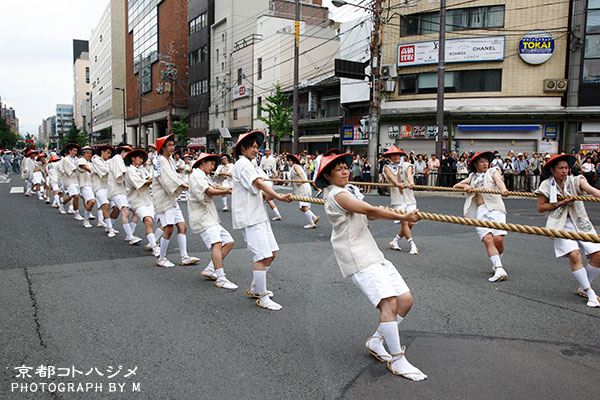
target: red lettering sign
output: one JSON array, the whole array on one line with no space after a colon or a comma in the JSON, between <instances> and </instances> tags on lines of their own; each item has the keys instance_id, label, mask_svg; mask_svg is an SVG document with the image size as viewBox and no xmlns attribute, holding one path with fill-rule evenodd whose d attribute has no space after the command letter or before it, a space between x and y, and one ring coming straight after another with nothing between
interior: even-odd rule
<instances>
[{"instance_id":1,"label":"red lettering sign","mask_svg":"<svg viewBox=\"0 0 600 400\"><path fill-rule=\"evenodd\" d=\"M399 56L399 63L408 62L413 62L415 57L415 48L414 44L409 46L404 46L400 47Z\"/></svg>"}]
</instances>

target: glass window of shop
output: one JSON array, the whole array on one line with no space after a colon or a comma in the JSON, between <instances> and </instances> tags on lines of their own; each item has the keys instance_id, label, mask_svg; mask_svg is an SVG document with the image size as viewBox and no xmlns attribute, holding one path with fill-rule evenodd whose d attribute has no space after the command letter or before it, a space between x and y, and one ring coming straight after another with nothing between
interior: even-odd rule
<instances>
[{"instance_id":1,"label":"glass window of shop","mask_svg":"<svg viewBox=\"0 0 600 400\"><path fill-rule=\"evenodd\" d=\"M588 7L586 19L586 31L584 51L584 58L582 78L582 83L600 83L600 0L588 0Z\"/></svg>"}]
</instances>

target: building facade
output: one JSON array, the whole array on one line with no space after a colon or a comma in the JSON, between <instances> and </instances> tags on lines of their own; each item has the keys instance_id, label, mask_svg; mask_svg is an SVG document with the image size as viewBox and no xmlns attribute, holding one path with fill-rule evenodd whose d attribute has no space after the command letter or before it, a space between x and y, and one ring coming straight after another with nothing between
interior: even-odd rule
<instances>
[{"instance_id":1,"label":"building facade","mask_svg":"<svg viewBox=\"0 0 600 400\"><path fill-rule=\"evenodd\" d=\"M90 96L90 65L88 49L88 41L84 40L73 40L73 115L75 126L85 132L89 132L89 118L85 118L90 114L87 110L88 104L88 100Z\"/></svg>"},{"instance_id":2,"label":"building facade","mask_svg":"<svg viewBox=\"0 0 600 400\"><path fill-rule=\"evenodd\" d=\"M73 126L73 105L67 104L56 104L56 114L54 118L54 122L55 126L54 130L57 136L62 139L68 132Z\"/></svg>"},{"instance_id":3,"label":"building facade","mask_svg":"<svg viewBox=\"0 0 600 400\"><path fill-rule=\"evenodd\" d=\"M447 4L446 38L445 111L444 148L461 152L488 150L496 150L505 155L509 150L528 152L541 151L557 152L566 146L565 134L566 118L564 100L567 84L567 70L569 11L569 2L546 2L534 0L525 3L514 0L470 1L450 0ZM394 16L384 27L381 73L383 84L379 138L379 152L394 144L406 150L430 154L435 152L436 121L437 61L439 26L439 9L426 2L418 2ZM400 8L402 1L392 1Z\"/></svg>"},{"instance_id":4,"label":"building facade","mask_svg":"<svg viewBox=\"0 0 600 400\"><path fill-rule=\"evenodd\" d=\"M133 145L145 147L167 132L169 115L175 120L188 117L188 17L186 0L129 0L125 3L127 8L126 33L126 89L127 141Z\"/></svg>"},{"instance_id":5,"label":"building facade","mask_svg":"<svg viewBox=\"0 0 600 400\"><path fill-rule=\"evenodd\" d=\"M15 133L19 134L19 121L16 115L16 111L11 107L6 107L6 105L0 104L0 115L4 120L5 122Z\"/></svg>"},{"instance_id":6,"label":"building facade","mask_svg":"<svg viewBox=\"0 0 600 400\"><path fill-rule=\"evenodd\" d=\"M99 143L107 142L116 144L125 141L125 115L124 111L126 78L125 77L125 6L123 1L115 0L109 0L106 8L92 32L90 40L91 111L92 124L91 129L94 142Z\"/></svg>"},{"instance_id":7,"label":"building facade","mask_svg":"<svg viewBox=\"0 0 600 400\"><path fill-rule=\"evenodd\" d=\"M188 5L188 40L189 82L189 135L194 141L197 146L206 148L206 138L209 127L209 114L211 98L210 81L210 44L210 37L211 27L214 23L214 0L189 0Z\"/></svg>"}]
</instances>

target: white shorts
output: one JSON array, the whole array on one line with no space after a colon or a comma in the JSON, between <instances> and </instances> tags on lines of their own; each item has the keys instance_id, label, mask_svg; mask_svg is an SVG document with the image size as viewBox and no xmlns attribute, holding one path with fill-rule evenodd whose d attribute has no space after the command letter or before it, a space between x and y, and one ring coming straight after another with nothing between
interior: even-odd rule
<instances>
[{"instance_id":1,"label":"white shorts","mask_svg":"<svg viewBox=\"0 0 600 400\"><path fill-rule=\"evenodd\" d=\"M59 192L62 191L62 190L57 182L52 182L51 185L52 192L53 191Z\"/></svg>"},{"instance_id":2,"label":"white shorts","mask_svg":"<svg viewBox=\"0 0 600 400\"><path fill-rule=\"evenodd\" d=\"M382 263L373 265L352 275L352 281L368 298L376 308L382 299L399 296L410 291L404 280L391 262L386 260Z\"/></svg>"},{"instance_id":3,"label":"white shorts","mask_svg":"<svg viewBox=\"0 0 600 400\"><path fill-rule=\"evenodd\" d=\"M401 205L393 205L392 207L393 209L408 212L410 212L417 209L417 208L416 204L403 204Z\"/></svg>"},{"instance_id":4,"label":"white shorts","mask_svg":"<svg viewBox=\"0 0 600 400\"><path fill-rule=\"evenodd\" d=\"M67 187L67 193L72 197L81 195L80 194L80 190L79 185L75 184L69 184Z\"/></svg>"},{"instance_id":5,"label":"white shorts","mask_svg":"<svg viewBox=\"0 0 600 400\"><path fill-rule=\"evenodd\" d=\"M222 246L228 243L233 242L233 239L229 232L220 225L214 225L199 233L202 239L209 250L211 249L213 244L221 242Z\"/></svg>"},{"instance_id":6,"label":"white shorts","mask_svg":"<svg viewBox=\"0 0 600 400\"><path fill-rule=\"evenodd\" d=\"M126 195L116 195L111 198L111 201L114 205L116 207L120 210L124 207L125 207L129 208L130 206L128 201Z\"/></svg>"},{"instance_id":7,"label":"white shorts","mask_svg":"<svg viewBox=\"0 0 600 400\"><path fill-rule=\"evenodd\" d=\"M105 204L109 204L109 202L107 196L107 189L106 188L97 190L95 194L97 206L100 207Z\"/></svg>"},{"instance_id":8,"label":"white shorts","mask_svg":"<svg viewBox=\"0 0 600 400\"><path fill-rule=\"evenodd\" d=\"M600 244L591 242L571 240L572 239L565 239L555 238L554 241L555 256L558 258L566 256L572 251L581 249L585 255L589 257L593 253L600 251ZM561 230L576 232L576 229L571 219L567 218L564 228Z\"/></svg>"},{"instance_id":9,"label":"white shorts","mask_svg":"<svg viewBox=\"0 0 600 400\"><path fill-rule=\"evenodd\" d=\"M487 206L484 204L477 208L476 219L493 222L506 223L506 214L498 210L488 210ZM507 231L487 228L477 227L476 231L482 241L484 236L490 233L494 236L503 236L507 234Z\"/></svg>"},{"instance_id":10,"label":"white shorts","mask_svg":"<svg viewBox=\"0 0 600 400\"><path fill-rule=\"evenodd\" d=\"M95 199L92 187L90 186L85 186L80 188L81 195L83 198L85 202L87 202Z\"/></svg>"},{"instance_id":11,"label":"white shorts","mask_svg":"<svg viewBox=\"0 0 600 400\"><path fill-rule=\"evenodd\" d=\"M301 202L298 203L299 208L306 207L311 208L311 203Z\"/></svg>"},{"instance_id":12,"label":"white shorts","mask_svg":"<svg viewBox=\"0 0 600 400\"><path fill-rule=\"evenodd\" d=\"M36 171L33 173L32 180L32 185L41 184L43 183L44 179L43 180L43 175L41 171Z\"/></svg>"},{"instance_id":13,"label":"white shorts","mask_svg":"<svg viewBox=\"0 0 600 400\"><path fill-rule=\"evenodd\" d=\"M140 207L136 209L135 208L135 212L142 221L143 221L144 217L149 217L153 219L154 219L155 214L154 213L154 208L152 204L149 204L151 205Z\"/></svg>"},{"instance_id":14,"label":"white shorts","mask_svg":"<svg viewBox=\"0 0 600 400\"><path fill-rule=\"evenodd\" d=\"M163 213L156 215L156 220L159 220L162 227L170 225L174 225L178 223L185 222L183 215L179 206L167 210Z\"/></svg>"},{"instance_id":15,"label":"white shorts","mask_svg":"<svg viewBox=\"0 0 600 400\"><path fill-rule=\"evenodd\" d=\"M265 221L245 228L242 231L244 239L247 243L247 247L253 257L253 263L273 256L273 252L278 251L279 248L274 236L269 222Z\"/></svg>"},{"instance_id":16,"label":"white shorts","mask_svg":"<svg viewBox=\"0 0 600 400\"><path fill-rule=\"evenodd\" d=\"M222 183L221 182L221 186L226 187L224 188L228 188L232 187L231 183L228 181L230 180L224 179Z\"/></svg>"}]
</instances>

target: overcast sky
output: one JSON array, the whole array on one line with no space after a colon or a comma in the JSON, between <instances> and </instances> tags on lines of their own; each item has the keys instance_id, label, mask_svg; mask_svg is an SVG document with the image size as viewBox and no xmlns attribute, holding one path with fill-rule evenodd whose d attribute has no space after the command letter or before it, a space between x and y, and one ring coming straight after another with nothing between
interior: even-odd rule
<instances>
[{"instance_id":1,"label":"overcast sky","mask_svg":"<svg viewBox=\"0 0 600 400\"><path fill-rule=\"evenodd\" d=\"M57 103L73 104L73 78L72 39L89 40L90 34L108 3L108 0L0 0L0 48L2 52L0 59L0 96L4 105L15 109L20 125L20 130L23 135L27 132L37 135L38 127L43 119L55 114L55 107ZM330 0L324 0L322 5L330 7L332 19L345 21L358 17L355 11L362 12L351 5L340 8L333 7ZM360 3L362 0L349 0L353 3ZM363 4L370 2L363 0Z\"/></svg>"}]
</instances>

